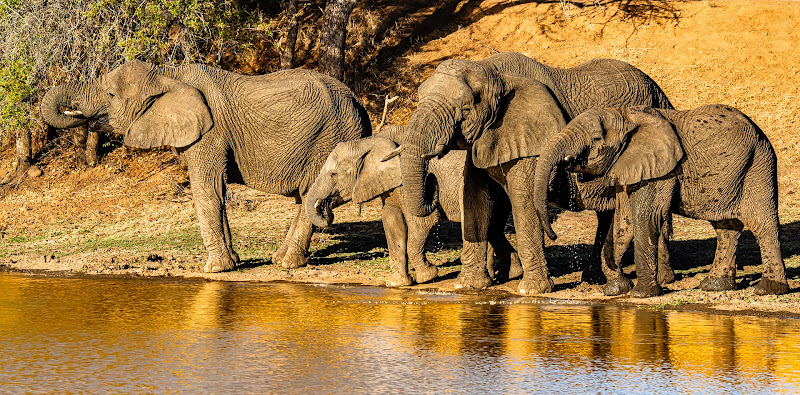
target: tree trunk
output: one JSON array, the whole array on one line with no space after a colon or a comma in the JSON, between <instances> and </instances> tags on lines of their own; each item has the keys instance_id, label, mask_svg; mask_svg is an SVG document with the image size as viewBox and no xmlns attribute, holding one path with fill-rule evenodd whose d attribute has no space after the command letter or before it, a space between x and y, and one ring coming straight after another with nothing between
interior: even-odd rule
<instances>
[{"instance_id":1,"label":"tree trunk","mask_svg":"<svg viewBox=\"0 0 800 395\"><path fill-rule=\"evenodd\" d=\"M280 56L281 69L291 69L293 66L293 62L298 32L299 29L297 17L298 9L298 0L287 0L287 5L286 12L289 19L288 30L283 44L283 50Z\"/></svg>"},{"instance_id":2,"label":"tree trunk","mask_svg":"<svg viewBox=\"0 0 800 395\"><path fill-rule=\"evenodd\" d=\"M334 77L342 81L344 76L344 54L347 31L347 26L350 14L359 0L329 0L324 11L322 25L321 29L323 33L320 40L320 49L321 53L319 67L319 71Z\"/></svg>"},{"instance_id":3,"label":"tree trunk","mask_svg":"<svg viewBox=\"0 0 800 395\"><path fill-rule=\"evenodd\" d=\"M17 183L21 177L25 175L32 162L31 137L30 129L25 128L17 129L16 138L15 156L17 161L16 168L1 181L0 180L0 185L4 185L8 184Z\"/></svg>"}]
</instances>

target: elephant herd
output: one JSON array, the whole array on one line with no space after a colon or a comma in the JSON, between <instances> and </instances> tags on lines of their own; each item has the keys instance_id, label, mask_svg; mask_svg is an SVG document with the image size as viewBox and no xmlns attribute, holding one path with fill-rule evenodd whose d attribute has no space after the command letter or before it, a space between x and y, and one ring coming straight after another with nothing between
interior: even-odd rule
<instances>
[{"instance_id":1,"label":"elephant herd","mask_svg":"<svg viewBox=\"0 0 800 395\"><path fill-rule=\"evenodd\" d=\"M708 105L677 112L659 86L646 73L623 61L596 59L571 68L550 67L518 53L501 53L480 61L445 60L418 89L419 102L406 126L392 126L373 136L368 115L353 93L342 82L309 70L291 70L249 77L198 64L163 69L140 61L129 62L95 80L57 85L44 96L41 107L43 118L56 128L71 128L105 116L127 145L140 148L174 146L187 164L201 235L208 254L204 272L232 270L240 259L234 251L224 201L226 182L240 183L265 192L296 197L296 214L272 261L290 269L306 265L313 226L324 227L333 221L333 208L350 201L363 202L380 197L383 203L382 217L393 271L388 286L402 286L434 280L439 270L425 258L425 239L441 217L461 223L463 247L456 288L480 289L521 276L517 291L522 294L546 293L554 290L544 252L544 234L555 240L548 205L569 210L595 210L598 220L593 253L581 276L586 281L605 281L604 294L646 297L662 294L661 285L674 279L668 250L672 213L711 222L718 236L713 268L699 286L705 290L735 290L735 251L743 227L751 229L759 244L764 268L756 294L781 294L789 291L778 238L776 155L764 133L744 113L725 105ZM636 286L623 274L620 262L632 240L634 247ZM512 214L518 242L515 250L503 233L508 215Z\"/></svg>"}]
</instances>

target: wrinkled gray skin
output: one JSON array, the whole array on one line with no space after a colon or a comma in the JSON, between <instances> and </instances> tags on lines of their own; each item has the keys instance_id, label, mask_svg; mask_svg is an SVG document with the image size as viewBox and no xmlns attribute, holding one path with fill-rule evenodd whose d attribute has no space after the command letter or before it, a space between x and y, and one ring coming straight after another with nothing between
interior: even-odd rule
<instances>
[{"instance_id":1,"label":"wrinkled gray skin","mask_svg":"<svg viewBox=\"0 0 800 395\"><path fill-rule=\"evenodd\" d=\"M548 139L559 132L570 119L589 108L600 105L642 105L671 108L669 101L655 82L640 70L624 62L605 59L593 60L569 69L549 67L517 53L502 53L478 62L454 59L442 62L431 77L418 88L419 104L408 123L408 130L401 156L401 169L404 182L404 210L411 215L426 216L433 210L431 198L435 185L427 179L428 158L452 148L467 148L471 153L467 158L463 203L464 212L462 227L465 244L462 254L463 267L454 287L482 289L492 284L484 264L489 228L488 214L492 206L485 191L492 182L498 182L506 189L512 204L520 258L525 272L517 290L523 294L550 292L553 286L544 257L542 229L532 205L531 189L536 157ZM553 190L552 203L570 209L592 209L598 211L598 227L591 267L600 268L599 259L616 259L622 252L610 250L607 240L613 217L614 199L613 190L596 182L577 183L564 179Z\"/></svg>"},{"instance_id":2,"label":"wrinkled gray skin","mask_svg":"<svg viewBox=\"0 0 800 395\"><path fill-rule=\"evenodd\" d=\"M397 147L396 141L401 141L404 127L400 126L388 126L379 134L363 139L339 143L328 157L319 174L309 190L305 202L306 213L315 225L321 227L329 225L333 220L333 208L350 201L362 203L380 196L382 203L382 219L390 255L392 275L387 282L387 286L403 286L430 281L438 275L438 268L430 264L425 255L425 243L432 229L442 217L454 222L461 222L461 195L463 188L463 173L466 151L453 151L438 159L432 159L429 168L433 177L439 181L437 210L425 217L410 216L403 213L401 201L403 190L400 169L400 158L394 157L387 159ZM521 276L522 270L516 252L506 238L503 229L510 213L510 206L502 190L495 188L491 192L493 199L503 201L495 206L491 225L494 231L489 241L491 247L487 255L490 260L487 265L493 275L506 279ZM415 280L410 277L408 268L409 264L415 269ZM498 262L494 263L494 254L497 254Z\"/></svg>"},{"instance_id":3,"label":"wrinkled gray skin","mask_svg":"<svg viewBox=\"0 0 800 395\"><path fill-rule=\"evenodd\" d=\"M124 144L139 148L169 146L176 147L187 164L196 211L204 244L208 252L204 272L217 272L233 269L240 258L233 249L224 201L226 182L241 183L261 191L295 197L297 201L296 215L284 240L271 260L289 269L306 264L313 225L302 210L302 199L328 154L338 142L360 138L372 134L368 116L351 91L336 79L308 70L288 70L260 76L245 76L202 65L190 65L173 68L158 68L146 63L133 60L95 80L56 86L45 95L40 108L44 119L57 128L70 128L107 115L114 132L124 135Z\"/></svg>"},{"instance_id":4,"label":"wrinkled gray skin","mask_svg":"<svg viewBox=\"0 0 800 395\"><path fill-rule=\"evenodd\" d=\"M751 229L759 244L764 268L762 278L755 288L756 294L783 294L789 291L778 238L777 185L776 156L766 136L748 117L736 109L725 105L707 105L688 111L636 108L594 108L577 117L543 149L535 174L535 205L548 235L553 235L545 215L547 190L545 182L560 164L566 164L569 170L599 177L604 182L617 187L618 218L614 221L632 223L638 284L631 290L631 296L646 297L662 294L661 288L656 280L656 272L660 267L655 246L659 233L670 212L693 218L709 220L717 232L717 247L711 271L701 283L701 290L735 290L735 253L743 225ZM603 267L611 283L623 277L620 267Z\"/></svg>"}]
</instances>

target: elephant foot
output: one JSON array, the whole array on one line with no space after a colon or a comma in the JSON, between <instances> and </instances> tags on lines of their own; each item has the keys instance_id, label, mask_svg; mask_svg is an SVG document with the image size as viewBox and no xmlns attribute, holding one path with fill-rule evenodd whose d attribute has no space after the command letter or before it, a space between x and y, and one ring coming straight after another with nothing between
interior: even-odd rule
<instances>
[{"instance_id":1,"label":"elephant foot","mask_svg":"<svg viewBox=\"0 0 800 395\"><path fill-rule=\"evenodd\" d=\"M219 257L215 257L209 256L203 269L203 272L208 273L214 273L232 270L236 264L229 254L225 254Z\"/></svg>"},{"instance_id":2,"label":"elephant foot","mask_svg":"<svg viewBox=\"0 0 800 395\"><path fill-rule=\"evenodd\" d=\"M523 277L518 286L518 292L523 295L528 295L546 293L553 292L554 282L547 276L528 276L523 276Z\"/></svg>"},{"instance_id":3,"label":"elephant foot","mask_svg":"<svg viewBox=\"0 0 800 395\"><path fill-rule=\"evenodd\" d=\"M675 274L673 269L670 266L666 265L658 267L657 279L658 283L664 285L662 284L667 284L671 283L675 281Z\"/></svg>"},{"instance_id":4,"label":"elephant foot","mask_svg":"<svg viewBox=\"0 0 800 395\"><path fill-rule=\"evenodd\" d=\"M708 275L701 281L700 285L700 289L706 291L719 291L734 290L736 287L735 280L733 276L716 277Z\"/></svg>"},{"instance_id":5,"label":"elephant foot","mask_svg":"<svg viewBox=\"0 0 800 395\"><path fill-rule=\"evenodd\" d=\"M273 256L273 263L280 264L282 268L291 269L302 267L306 265L310 258L304 255L290 252L288 252L276 262Z\"/></svg>"},{"instance_id":6,"label":"elephant foot","mask_svg":"<svg viewBox=\"0 0 800 395\"><path fill-rule=\"evenodd\" d=\"M663 292L661 287L657 282L649 281L641 281L640 279L630 292L630 296L636 298L645 298L657 296L661 295Z\"/></svg>"},{"instance_id":7,"label":"elephant foot","mask_svg":"<svg viewBox=\"0 0 800 395\"><path fill-rule=\"evenodd\" d=\"M428 264L416 266L415 269L415 275L416 283L420 284L429 282L438 276L438 267Z\"/></svg>"},{"instance_id":8,"label":"elephant foot","mask_svg":"<svg viewBox=\"0 0 800 395\"><path fill-rule=\"evenodd\" d=\"M522 276L524 272L520 261L518 256L515 252L511 257L511 263L509 269L508 278L509 280L518 278Z\"/></svg>"},{"instance_id":9,"label":"elephant foot","mask_svg":"<svg viewBox=\"0 0 800 395\"><path fill-rule=\"evenodd\" d=\"M454 285L454 289L467 289L482 290L487 288L492 285L492 281L485 270L479 271L468 271L462 270L458 276Z\"/></svg>"},{"instance_id":10,"label":"elephant foot","mask_svg":"<svg viewBox=\"0 0 800 395\"><path fill-rule=\"evenodd\" d=\"M606 283L603 289L604 295L609 296L616 296L624 294L631 290L633 287L632 281L623 276L624 277L618 277L611 280Z\"/></svg>"},{"instance_id":11,"label":"elephant foot","mask_svg":"<svg viewBox=\"0 0 800 395\"><path fill-rule=\"evenodd\" d=\"M758 295L778 295L787 293L789 289L788 283L784 280L785 281L777 281L762 277L762 278L756 286L755 289L755 293Z\"/></svg>"},{"instance_id":12,"label":"elephant foot","mask_svg":"<svg viewBox=\"0 0 800 395\"><path fill-rule=\"evenodd\" d=\"M593 265L584 269L581 274L581 281L590 284L602 284L606 283L606 278L602 270L595 265Z\"/></svg>"},{"instance_id":13,"label":"elephant foot","mask_svg":"<svg viewBox=\"0 0 800 395\"><path fill-rule=\"evenodd\" d=\"M240 259L239 254L232 250L230 250L230 254L231 258L234 262L236 264L240 263Z\"/></svg>"},{"instance_id":14,"label":"elephant foot","mask_svg":"<svg viewBox=\"0 0 800 395\"><path fill-rule=\"evenodd\" d=\"M408 286L413 284L413 279L406 273L395 273L387 280L386 287L395 287Z\"/></svg>"}]
</instances>

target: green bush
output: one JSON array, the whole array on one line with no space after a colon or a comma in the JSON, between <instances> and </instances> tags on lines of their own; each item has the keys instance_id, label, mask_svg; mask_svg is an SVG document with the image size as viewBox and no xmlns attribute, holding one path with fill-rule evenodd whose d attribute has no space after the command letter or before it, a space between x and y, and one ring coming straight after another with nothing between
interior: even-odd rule
<instances>
[{"instance_id":1,"label":"green bush","mask_svg":"<svg viewBox=\"0 0 800 395\"><path fill-rule=\"evenodd\" d=\"M137 59L163 65L172 65L195 62L219 65L223 59L235 58L244 51L250 50L256 42L272 41L274 28L272 22L280 13L279 1L266 2L269 8L245 8L235 0L0 0L0 129L0 142L17 128L33 128L40 121L35 106L46 89L59 83L96 77L129 60Z\"/></svg>"}]
</instances>

